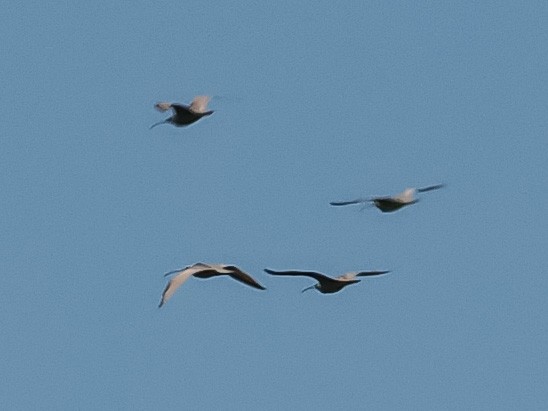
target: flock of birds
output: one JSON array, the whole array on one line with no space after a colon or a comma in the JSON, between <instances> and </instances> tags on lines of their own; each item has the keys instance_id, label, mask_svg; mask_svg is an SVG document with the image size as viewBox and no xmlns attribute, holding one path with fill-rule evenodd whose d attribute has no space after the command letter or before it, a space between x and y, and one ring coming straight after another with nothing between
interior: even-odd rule
<instances>
[{"instance_id":1,"label":"flock of birds","mask_svg":"<svg viewBox=\"0 0 548 411\"><path fill-rule=\"evenodd\" d=\"M162 294L159 307L163 306L183 283L192 276L203 279L219 276L228 276L248 286L261 290L266 289L250 275L234 265L220 264L211 264L199 262L192 265L166 273L165 276L172 276ZM307 276L318 282L302 290L304 292L311 289L315 289L324 294L336 293L349 285L362 281L356 277L365 277L376 276L388 273L390 271L371 271L349 272L334 278L318 272L297 270L277 271L265 268L266 273L276 276ZM196 96L189 105L177 103L160 102L155 105L156 109L162 112L172 109L173 115L164 120L154 124L150 128L163 124L171 124L178 127L186 126L196 122L202 118L213 114L213 110L207 110L207 106L210 99L208 96ZM394 212L404 207L417 203L416 193L422 193L442 188L444 184L438 184L420 188L408 188L398 194L390 196L379 196L343 201L330 202L331 206L343 206L360 204L373 205L384 213Z\"/></svg>"}]
</instances>

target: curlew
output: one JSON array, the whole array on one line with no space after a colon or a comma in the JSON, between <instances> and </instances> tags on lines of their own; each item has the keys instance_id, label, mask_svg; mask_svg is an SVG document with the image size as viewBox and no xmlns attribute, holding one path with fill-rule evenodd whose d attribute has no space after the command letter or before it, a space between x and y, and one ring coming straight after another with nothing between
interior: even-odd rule
<instances>
[{"instance_id":1,"label":"curlew","mask_svg":"<svg viewBox=\"0 0 548 411\"><path fill-rule=\"evenodd\" d=\"M193 276L198 278L205 279L217 276L227 275L240 282L260 290L264 290L266 289L248 274L244 272L234 265L216 264L208 264L199 262L193 265L180 269L171 271L165 274L164 276L175 274L170 280L163 291L159 307L162 307L171 297L175 292L189 277Z\"/></svg>"},{"instance_id":2,"label":"curlew","mask_svg":"<svg viewBox=\"0 0 548 411\"><path fill-rule=\"evenodd\" d=\"M402 193L392 196L383 196L367 198L363 198L347 201L330 202L330 205L335 206L341 206L365 203L371 203L384 213L396 211L406 206L417 203L420 199L415 198L415 194L426 192L444 187L444 184L435 185L421 188L407 188Z\"/></svg>"},{"instance_id":3,"label":"curlew","mask_svg":"<svg viewBox=\"0 0 548 411\"><path fill-rule=\"evenodd\" d=\"M154 105L156 109L162 112L172 109L174 114L170 117L164 120L154 124L150 127L151 129L156 126L161 124L170 123L178 127L187 126L197 121L203 117L211 115L214 112L211 110L207 111L207 105L210 99L208 96L196 96L189 106L177 103L160 102Z\"/></svg>"},{"instance_id":4,"label":"curlew","mask_svg":"<svg viewBox=\"0 0 548 411\"><path fill-rule=\"evenodd\" d=\"M360 277L375 276L389 273L389 271L372 271L350 272L335 278L330 277L318 272L293 270L287 271L277 271L269 269L264 269L264 271L272 275L285 276L304 276L311 277L319 282L302 290L304 292L310 289L316 289L323 294L335 293L347 286L353 284L360 282L360 280L355 277Z\"/></svg>"}]
</instances>

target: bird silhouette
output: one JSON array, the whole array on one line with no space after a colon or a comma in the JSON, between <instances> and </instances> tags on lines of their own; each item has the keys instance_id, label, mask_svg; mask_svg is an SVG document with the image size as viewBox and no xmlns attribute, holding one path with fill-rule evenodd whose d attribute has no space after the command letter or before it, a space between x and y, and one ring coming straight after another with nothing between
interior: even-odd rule
<instances>
[{"instance_id":1,"label":"bird silhouette","mask_svg":"<svg viewBox=\"0 0 548 411\"><path fill-rule=\"evenodd\" d=\"M357 277L375 276L389 273L389 271L372 271L350 272L334 278L330 277L318 272L293 270L285 271L277 271L266 268L264 271L271 275L284 276L304 276L311 277L319 282L302 290L304 292L310 289L316 289L321 293L326 294L335 293L347 286L362 281L355 278Z\"/></svg>"},{"instance_id":2,"label":"bird silhouette","mask_svg":"<svg viewBox=\"0 0 548 411\"><path fill-rule=\"evenodd\" d=\"M383 196L357 199L348 201L344 201L330 202L330 205L335 206L341 206L365 203L371 203L384 213L396 211L406 206L417 203L419 200L415 196L416 193L421 193L426 192L444 187L444 184L439 184L437 185L429 186L421 188L406 188L403 192L393 196Z\"/></svg>"},{"instance_id":3,"label":"bird silhouette","mask_svg":"<svg viewBox=\"0 0 548 411\"><path fill-rule=\"evenodd\" d=\"M158 125L168 123L172 124L178 127L187 126L197 121L203 117L211 115L214 111L211 110L207 111L207 105L210 99L208 96L196 96L189 106L177 103L161 102L154 105L156 109L162 112L172 109L174 114L170 117L151 126L150 129Z\"/></svg>"},{"instance_id":4,"label":"bird silhouette","mask_svg":"<svg viewBox=\"0 0 548 411\"><path fill-rule=\"evenodd\" d=\"M203 279L205 279L217 276L227 275L240 282L260 290L264 290L266 289L248 274L244 272L234 265L216 264L209 264L199 262L199 263L179 269L168 272L163 276L168 276L174 274L178 274L173 277L170 280L163 291L159 307L162 307L171 297L175 292L186 280L192 276Z\"/></svg>"}]
</instances>

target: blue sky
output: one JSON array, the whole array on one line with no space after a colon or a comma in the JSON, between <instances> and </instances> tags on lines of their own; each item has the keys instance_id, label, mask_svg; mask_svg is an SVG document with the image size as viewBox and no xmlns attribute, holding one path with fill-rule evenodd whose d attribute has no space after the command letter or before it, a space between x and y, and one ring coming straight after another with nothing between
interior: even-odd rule
<instances>
[{"instance_id":1,"label":"blue sky","mask_svg":"<svg viewBox=\"0 0 548 411\"><path fill-rule=\"evenodd\" d=\"M33 2L6 4L0 17L2 129L0 219L0 321L0 367L4 375L0 398L2 409L543 409L548 401L547 242L548 6L545 2L349 2L343 5L327 1L303 4L292 2L124 2ZM165 283L162 273L199 261L235 263L268 288L262 293L225 278L187 281L163 309L156 308ZM312 279L270 277L264 268L317 270L334 276L350 270L388 269L392 273L347 288L337 294L299 293ZM419 203L391 215L357 207L330 208L329 201L400 192L405 188L446 182L446 189L423 194ZM197 94L211 94L213 115L188 128L148 127L166 116L153 109L155 101L189 101Z\"/></svg>"}]
</instances>

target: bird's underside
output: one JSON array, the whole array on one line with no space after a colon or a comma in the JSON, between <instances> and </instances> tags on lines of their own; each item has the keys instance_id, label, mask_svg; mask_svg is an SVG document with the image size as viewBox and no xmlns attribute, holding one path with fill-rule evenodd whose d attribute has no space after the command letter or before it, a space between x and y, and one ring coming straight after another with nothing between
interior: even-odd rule
<instances>
[{"instance_id":1,"label":"bird's underside","mask_svg":"<svg viewBox=\"0 0 548 411\"><path fill-rule=\"evenodd\" d=\"M318 289L321 293L326 294L334 293L338 292L344 288L349 285L355 284L360 282L362 280L355 279L347 280L333 279L329 279L332 281L327 281L320 284L322 285Z\"/></svg>"},{"instance_id":2,"label":"bird's underside","mask_svg":"<svg viewBox=\"0 0 548 411\"><path fill-rule=\"evenodd\" d=\"M393 212L398 210L406 206L413 204L417 202L417 199L410 202L404 202L391 198L378 198L372 200L375 206L382 212Z\"/></svg>"},{"instance_id":3,"label":"bird's underside","mask_svg":"<svg viewBox=\"0 0 548 411\"><path fill-rule=\"evenodd\" d=\"M378 198L364 199L360 199L345 201L331 202L330 205L335 206L342 206L360 204L369 205L369 204L373 205L383 212L391 212L396 211L403 207L407 205L413 204L417 201L415 200L411 202L406 202L390 197L376 197Z\"/></svg>"},{"instance_id":4,"label":"bird's underside","mask_svg":"<svg viewBox=\"0 0 548 411\"><path fill-rule=\"evenodd\" d=\"M194 111L191 106L187 106L180 104L173 104L170 106L174 109L175 114L172 119L172 123L176 126L183 126L191 124L195 122L201 118L209 115L213 113L213 111L203 111L205 112Z\"/></svg>"}]
</instances>

